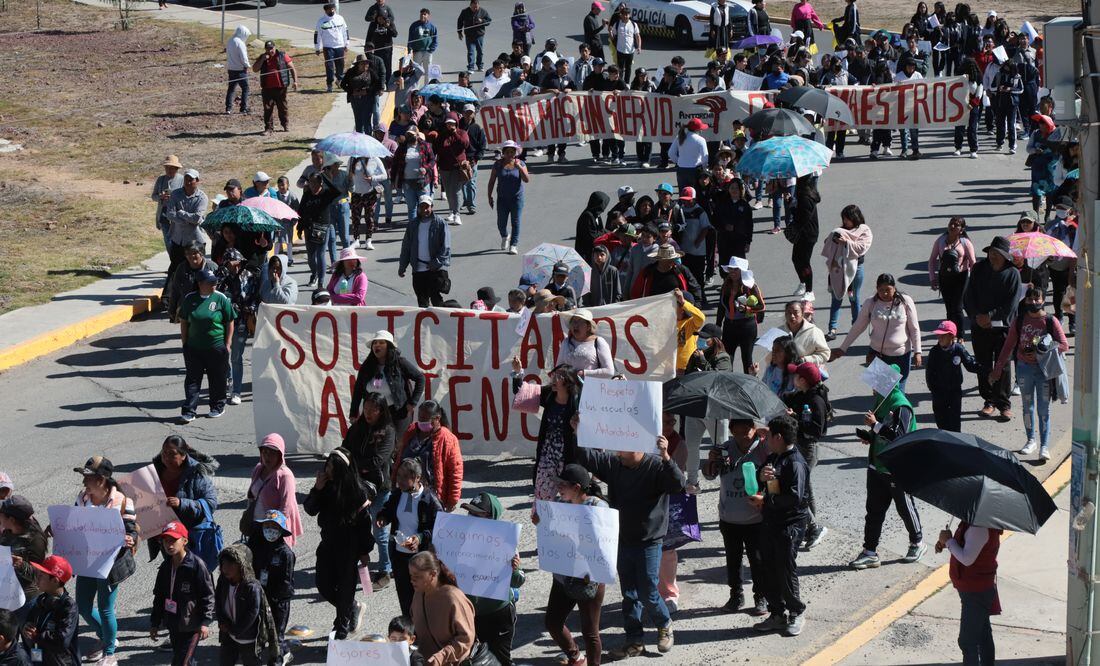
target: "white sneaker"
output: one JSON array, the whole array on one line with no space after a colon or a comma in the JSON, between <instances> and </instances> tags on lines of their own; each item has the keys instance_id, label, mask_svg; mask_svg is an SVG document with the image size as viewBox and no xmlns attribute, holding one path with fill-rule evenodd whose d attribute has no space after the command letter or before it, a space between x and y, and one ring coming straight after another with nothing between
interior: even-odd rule
<instances>
[{"instance_id":1,"label":"white sneaker","mask_svg":"<svg viewBox=\"0 0 1100 666\"><path fill-rule=\"evenodd\" d=\"M1048 447L1042 447L1039 454L1040 458L1044 461L1048 461L1052 458Z\"/></svg>"},{"instance_id":2,"label":"white sneaker","mask_svg":"<svg viewBox=\"0 0 1100 666\"><path fill-rule=\"evenodd\" d=\"M365 242L365 249L371 251L369 250L374 250L375 248L371 239L367 239Z\"/></svg>"},{"instance_id":3,"label":"white sneaker","mask_svg":"<svg viewBox=\"0 0 1100 666\"><path fill-rule=\"evenodd\" d=\"M317 287L319 282L315 280L311 280L307 282L306 287L308 289L312 289Z\"/></svg>"},{"instance_id":4,"label":"white sneaker","mask_svg":"<svg viewBox=\"0 0 1100 666\"><path fill-rule=\"evenodd\" d=\"M1017 151L1018 150L1014 147L1010 148L1009 147L1008 154L1011 155L1015 155Z\"/></svg>"},{"instance_id":5,"label":"white sneaker","mask_svg":"<svg viewBox=\"0 0 1100 666\"><path fill-rule=\"evenodd\" d=\"M462 225L462 222L460 217L456 212L452 217L451 223L454 225L458 226Z\"/></svg>"},{"instance_id":6,"label":"white sneaker","mask_svg":"<svg viewBox=\"0 0 1100 666\"><path fill-rule=\"evenodd\" d=\"M349 249L355 249L359 248L360 244L358 240L357 239L352 241L349 245Z\"/></svg>"},{"instance_id":7,"label":"white sneaker","mask_svg":"<svg viewBox=\"0 0 1100 666\"><path fill-rule=\"evenodd\" d=\"M518 247L515 245L511 245L508 251L510 255L514 255L518 254Z\"/></svg>"},{"instance_id":8,"label":"white sneaker","mask_svg":"<svg viewBox=\"0 0 1100 666\"><path fill-rule=\"evenodd\" d=\"M1017 452L1021 455L1031 455L1035 453L1038 447L1037 442L1033 439L1029 439L1023 448L1022 448Z\"/></svg>"},{"instance_id":9,"label":"white sneaker","mask_svg":"<svg viewBox=\"0 0 1100 666\"><path fill-rule=\"evenodd\" d=\"M540 157L544 155L545 151L542 149L536 149L532 151L531 152L532 156L536 157Z\"/></svg>"},{"instance_id":10,"label":"white sneaker","mask_svg":"<svg viewBox=\"0 0 1100 666\"><path fill-rule=\"evenodd\" d=\"M233 393L228 401L228 404L236 406L241 404L241 398L239 394Z\"/></svg>"},{"instance_id":11,"label":"white sneaker","mask_svg":"<svg viewBox=\"0 0 1100 666\"><path fill-rule=\"evenodd\" d=\"M764 204L760 199L758 199L753 202L751 206L754 210L758 210L763 208Z\"/></svg>"},{"instance_id":12,"label":"white sneaker","mask_svg":"<svg viewBox=\"0 0 1100 666\"><path fill-rule=\"evenodd\" d=\"M500 250L504 251L508 249L508 237L501 237Z\"/></svg>"},{"instance_id":13,"label":"white sneaker","mask_svg":"<svg viewBox=\"0 0 1100 666\"><path fill-rule=\"evenodd\" d=\"M889 156L893 156L893 153L890 147L884 147L882 153L884 155ZM904 157L905 153L903 152L902 156Z\"/></svg>"},{"instance_id":14,"label":"white sneaker","mask_svg":"<svg viewBox=\"0 0 1100 666\"><path fill-rule=\"evenodd\" d=\"M452 212L447 215L446 219L447 223L452 224L453 224L456 216L456 214Z\"/></svg>"},{"instance_id":15,"label":"white sneaker","mask_svg":"<svg viewBox=\"0 0 1100 666\"><path fill-rule=\"evenodd\" d=\"M956 156L961 156L961 149L957 149L953 151L953 155Z\"/></svg>"},{"instance_id":16,"label":"white sneaker","mask_svg":"<svg viewBox=\"0 0 1100 666\"><path fill-rule=\"evenodd\" d=\"M802 296L806 293L806 288L804 283L800 283L796 289L793 295L797 297Z\"/></svg>"},{"instance_id":17,"label":"white sneaker","mask_svg":"<svg viewBox=\"0 0 1100 666\"><path fill-rule=\"evenodd\" d=\"M651 164L647 161L648 162L643 162L641 165L641 167L647 169L651 168Z\"/></svg>"},{"instance_id":18,"label":"white sneaker","mask_svg":"<svg viewBox=\"0 0 1100 666\"><path fill-rule=\"evenodd\" d=\"M665 600L665 602L667 609L670 614L678 612L678 600L674 598L669 599Z\"/></svg>"},{"instance_id":19,"label":"white sneaker","mask_svg":"<svg viewBox=\"0 0 1100 666\"><path fill-rule=\"evenodd\" d=\"M972 159L978 159L978 153L976 152L970 152L969 156L971 160Z\"/></svg>"},{"instance_id":20,"label":"white sneaker","mask_svg":"<svg viewBox=\"0 0 1100 666\"><path fill-rule=\"evenodd\" d=\"M802 296L802 300L811 303L815 302L816 298L812 291L806 291Z\"/></svg>"},{"instance_id":21,"label":"white sneaker","mask_svg":"<svg viewBox=\"0 0 1100 666\"><path fill-rule=\"evenodd\" d=\"M1011 395L1016 396L1020 396L1021 392L1020 388L1018 384L1014 384L1011 393Z\"/></svg>"}]
</instances>

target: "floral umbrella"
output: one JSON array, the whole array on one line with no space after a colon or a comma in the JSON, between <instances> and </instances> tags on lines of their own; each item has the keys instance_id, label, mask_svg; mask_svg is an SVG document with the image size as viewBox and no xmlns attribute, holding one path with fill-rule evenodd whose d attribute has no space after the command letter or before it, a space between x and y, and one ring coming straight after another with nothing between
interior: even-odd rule
<instances>
[{"instance_id":1,"label":"floral umbrella","mask_svg":"<svg viewBox=\"0 0 1100 666\"><path fill-rule=\"evenodd\" d=\"M1029 265L1036 267L1048 258L1064 258L1069 259L1076 258L1076 253L1062 241L1058 239L1041 232L1012 233L1008 238L1010 245L1010 253L1015 257L1023 258Z\"/></svg>"},{"instance_id":2,"label":"floral umbrella","mask_svg":"<svg viewBox=\"0 0 1100 666\"><path fill-rule=\"evenodd\" d=\"M282 225L272 216L260 209L242 205L234 205L221 208L208 215L202 223L202 227L207 230L216 231L226 224L234 225L245 231L255 232L268 231L278 231L282 229Z\"/></svg>"},{"instance_id":3,"label":"floral umbrella","mask_svg":"<svg viewBox=\"0 0 1100 666\"><path fill-rule=\"evenodd\" d=\"M273 197L265 196L257 196L244 199L240 205L257 209L267 213L272 217L278 220L292 220L299 219L299 214L292 208L283 202Z\"/></svg>"},{"instance_id":4,"label":"floral umbrella","mask_svg":"<svg viewBox=\"0 0 1100 666\"><path fill-rule=\"evenodd\" d=\"M568 281L578 297L588 293L591 268L574 249L559 245L548 243L544 243L537 246L523 255L522 269L524 277L534 284L541 288L550 282L554 264L564 261L569 267L570 271Z\"/></svg>"}]
</instances>

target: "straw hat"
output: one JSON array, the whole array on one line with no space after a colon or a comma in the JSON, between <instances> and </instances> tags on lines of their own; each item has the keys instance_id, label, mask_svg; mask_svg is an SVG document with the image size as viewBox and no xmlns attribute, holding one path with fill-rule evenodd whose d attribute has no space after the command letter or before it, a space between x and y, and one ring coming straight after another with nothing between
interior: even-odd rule
<instances>
[{"instance_id":1,"label":"straw hat","mask_svg":"<svg viewBox=\"0 0 1100 666\"><path fill-rule=\"evenodd\" d=\"M180 163L179 158L175 155L168 155L162 164L162 166L169 167L182 168L182 164Z\"/></svg>"},{"instance_id":2,"label":"straw hat","mask_svg":"<svg viewBox=\"0 0 1100 666\"><path fill-rule=\"evenodd\" d=\"M649 258L653 258L659 260L674 260L683 257L684 253L676 250L676 248L670 244L663 244L658 247L657 250L647 255Z\"/></svg>"},{"instance_id":3,"label":"straw hat","mask_svg":"<svg viewBox=\"0 0 1100 666\"><path fill-rule=\"evenodd\" d=\"M564 297L555 295L548 289L544 289L537 291L534 297L534 306L539 307L547 304L548 303L552 303L558 306L564 305L565 301Z\"/></svg>"}]
</instances>

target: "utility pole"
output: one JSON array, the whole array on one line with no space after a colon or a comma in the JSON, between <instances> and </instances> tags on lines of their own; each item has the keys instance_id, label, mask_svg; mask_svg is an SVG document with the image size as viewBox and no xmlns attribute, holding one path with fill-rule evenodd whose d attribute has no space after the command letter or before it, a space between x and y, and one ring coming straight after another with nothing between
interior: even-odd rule
<instances>
[{"instance_id":1,"label":"utility pole","mask_svg":"<svg viewBox=\"0 0 1100 666\"><path fill-rule=\"evenodd\" d=\"M1100 3L1082 0L1083 30L1072 36L1072 43L1077 50L1078 67L1073 70L1081 91L1080 150L1077 210L1079 218L1078 233L1084 234L1077 270L1077 325L1072 438L1071 515L1067 612L1067 663L1074 665L1100 664L1100 610L1096 593L1100 560L1097 541L1100 531L1096 506L1100 499L1100 358L1100 285L1094 282L1096 261L1100 254L1100 234L1096 228L1100 218L1097 210L1098 188L1100 181L1100 104ZM1059 118L1074 119L1076 115L1071 105Z\"/></svg>"}]
</instances>

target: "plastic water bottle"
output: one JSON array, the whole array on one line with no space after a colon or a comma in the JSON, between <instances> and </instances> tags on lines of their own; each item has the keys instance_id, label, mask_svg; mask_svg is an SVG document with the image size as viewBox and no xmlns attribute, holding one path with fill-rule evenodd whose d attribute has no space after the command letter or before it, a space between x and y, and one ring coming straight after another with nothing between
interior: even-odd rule
<instances>
[{"instance_id":1,"label":"plastic water bottle","mask_svg":"<svg viewBox=\"0 0 1100 666\"><path fill-rule=\"evenodd\" d=\"M801 419L804 424L808 424L812 423L812 415L811 410L808 404L804 404L801 414Z\"/></svg>"},{"instance_id":2,"label":"plastic water bottle","mask_svg":"<svg viewBox=\"0 0 1100 666\"><path fill-rule=\"evenodd\" d=\"M759 492L759 488L757 480L757 472L755 464L750 461L741 464L741 469L744 481L744 486L747 497L755 495Z\"/></svg>"}]
</instances>

